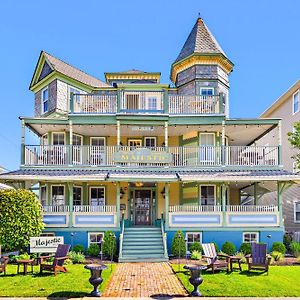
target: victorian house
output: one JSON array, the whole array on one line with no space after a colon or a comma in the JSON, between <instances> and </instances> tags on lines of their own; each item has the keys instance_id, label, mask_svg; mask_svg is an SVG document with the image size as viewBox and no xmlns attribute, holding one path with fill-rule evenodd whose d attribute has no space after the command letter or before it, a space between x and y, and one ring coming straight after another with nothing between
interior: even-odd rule
<instances>
[{"instance_id":1,"label":"victorian house","mask_svg":"<svg viewBox=\"0 0 300 300\"><path fill-rule=\"evenodd\" d=\"M18 182L29 188L38 183L40 191L40 199L44 212L45 234L63 236L68 243L88 246L93 243L100 243L106 229L114 231L119 243L119 261L163 261L168 259L172 239L176 230L183 230L188 248L194 242L216 242L220 246L226 241L232 241L238 247L244 242L265 242L282 241L283 231L282 192L300 176L283 170L282 159L281 120L277 118L243 119L232 119L229 115L229 76L234 66L200 17L196 22L179 54L171 67L170 77L172 85L160 82L160 73L135 70L105 73L105 82L93 77L49 54L42 51L38 60L29 89L34 93L34 117L20 117L22 129L20 169L0 175L1 182ZM262 205L260 200L263 195L276 191L277 199L267 205ZM276 133L268 145L260 145L260 140L271 130ZM34 134L37 141L32 142Z\"/></svg>"}]
</instances>

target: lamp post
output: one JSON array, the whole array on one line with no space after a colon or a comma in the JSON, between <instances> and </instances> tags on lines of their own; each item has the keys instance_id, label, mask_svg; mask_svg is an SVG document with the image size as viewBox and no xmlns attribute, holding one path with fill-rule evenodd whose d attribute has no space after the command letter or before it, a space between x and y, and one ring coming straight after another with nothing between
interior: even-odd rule
<instances>
[{"instance_id":1,"label":"lamp post","mask_svg":"<svg viewBox=\"0 0 300 300\"><path fill-rule=\"evenodd\" d=\"M177 235L178 239L179 250L178 257L178 273L180 270L180 266L181 250L181 241L182 235L180 231Z\"/></svg>"},{"instance_id":2,"label":"lamp post","mask_svg":"<svg viewBox=\"0 0 300 300\"><path fill-rule=\"evenodd\" d=\"M113 256L113 252L116 236L112 233L109 234L110 238L110 251L111 257L110 261L111 265L111 273L112 271L112 266Z\"/></svg>"}]
</instances>

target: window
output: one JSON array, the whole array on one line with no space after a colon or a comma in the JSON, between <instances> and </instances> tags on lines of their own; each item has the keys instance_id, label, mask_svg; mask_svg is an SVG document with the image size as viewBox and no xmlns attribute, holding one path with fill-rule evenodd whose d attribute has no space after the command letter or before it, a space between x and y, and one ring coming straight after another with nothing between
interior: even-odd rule
<instances>
[{"instance_id":1,"label":"window","mask_svg":"<svg viewBox=\"0 0 300 300\"><path fill-rule=\"evenodd\" d=\"M73 134L72 138L73 148L72 146L73 158L73 164L81 164L82 162L82 143L83 137L81 135Z\"/></svg>"},{"instance_id":2,"label":"window","mask_svg":"<svg viewBox=\"0 0 300 300\"><path fill-rule=\"evenodd\" d=\"M300 201L295 201L294 204L294 222L296 223L300 223Z\"/></svg>"},{"instance_id":3,"label":"window","mask_svg":"<svg viewBox=\"0 0 300 300\"><path fill-rule=\"evenodd\" d=\"M145 146L148 147L156 147L156 137L145 137Z\"/></svg>"},{"instance_id":4,"label":"window","mask_svg":"<svg viewBox=\"0 0 300 300\"><path fill-rule=\"evenodd\" d=\"M47 187L45 186L41 186L40 189L40 201L42 206L45 206L47 201Z\"/></svg>"},{"instance_id":5,"label":"window","mask_svg":"<svg viewBox=\"0 0 300 300\"><path fill-rule=\"evenodd\" d=\"M214 88L210 87L204 87L206 88L201 87L200 90L200 95L203 96L210 96L214 95Z\"/></svg>"},{"instance_id":6,"label":"window","mask_svg":"<svg viewBox=\"0 0 300 300\"><path fill-rule=\"evenodd\" d=\"M63 132L59 133L53 133L52 137L53 143L53 145L65 145L65 133Z\"/></svg>"},{"instance_id":7,"label":"window","mask_svg":"<svg viewBox=\"0 0 300 300\"><path fill-rule=\"evenodd\" d=\"M103 137L91 137L90 142L91 146L90 159L90 164L93 165L103 165L105 161L105 148L104 150L105 142L105 138Z\"/></svg>"},{"instance_id":8,"label":"window","mask_svg":"<svg viewBox=\"0 0 300 300\"><path fill-rule=\"evenodd\" d=\"M213 185L200 185L200 205L215 205L215 186Z\"/></svg>"},{"instance_id":9,"label":"window","mask_svg":"<svg viewBox=\"0 0 300 300\"><path fill-rule=\"evenodd\" d=\"M202 236L201 232L187 232L186 235L186 248L188 252L190 252L190 248L192 244L196 242L201 243L202 243Z\"/></svg>"},{"instance_id":10,"label":"window","mask_svg":"<svg viewBox=\"0 0 300 300\"><path fill-rule=\"evenodd\" d=\"M88 246L90 246L92 244L97 244L101 250L102 252L101 242L103 239L104 235L101 231L101 233L96 232L98 233L89 233L88 236Z\"/></svg>"},{"instance_id":11,"label":"window","mask_svg":"<svg viewBox=\"0 0 300 300\"><path fill-rule=\"evenodd\" d=\"M148 110L157 110L157 98L155 97L148 97Z\"/></svg>"},{"instance_id":12,"label":"window","mask_svg":"<svg viewBox=\"0 0 300 300\"><path fill-rule=\"evenodd\" d=\"M200 133L199 148L200 153L199 154L201 163L206 164L210 164L215 161L215 134L213 133Z\"/></svg>"},{"instance_id":13,"label":"window","mask_svg":"<svg viewBox=\"0 0 300 300\"><path fill-rule=\"evenodd\" d=\"M44 89L43 89L41 93L42 105L42 114L46 113L47 111L48 113L48 105L49 95L49 91L48 87Z\"/></svg>"},{"instance_id":14,"label":"window","mask_svg":"<svg viewBox=\"0 0 300 300\"><path fill-rule=\"evenodd\" d=\"M297 92L293 94L293 113L297 113L299 110L299 91L297 91Z\"/></svg>"},{"instance_id":15,"label":"window","mask_svg":"<svg viewBox=\"0 0 300 300\"><path fill-rule=\"evenodd\" d=\"M133 147L142 147L142 139L128 139L128 146Z\"/></svg>"},{"instance_id":16,"label":"window","mask_svg":"<svg viewBox=\"0 0 300 300\"><path fill-rule=\"evenodd\" d=\"M258 243L259 241L259 233L257 232L244 232L243 235L243 243Z\"/></svg>"},{"instance_id":17,"label":"window","mask_svg":"<svg viewBox=\"0 0 300 300\"><path fill-rule=\"evenodd\" d=\"M64 187L65 186L57 186L53 185L52 188L52 204L55 205L65 205Z\"/></svg>"},{"instance_id":18,"label":"window","mask_svg":"<svg viewBox=\"0 0 300 300\"><path fill-rule=\"evenodd\" d=\"M73 187L73 205L81 205L82 203L82 188L80 187Z\"/></svg>"},{"instance_id":19,"label":"window","mask_svg":"<svg viewBox=\"0 0 300 300\"><path fill-rule=\"evenodd\" d=\"M93 206L104 206L105 204L105 188L103 187L91 187L90 190L90 204Z\"/></svg>"}]
</instances>

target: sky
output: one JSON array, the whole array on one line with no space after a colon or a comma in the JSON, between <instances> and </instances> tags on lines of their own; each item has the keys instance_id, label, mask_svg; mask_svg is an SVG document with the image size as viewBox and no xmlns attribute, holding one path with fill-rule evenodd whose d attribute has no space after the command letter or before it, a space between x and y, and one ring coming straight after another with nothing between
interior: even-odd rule
<instances>
[{"instance_id":1,"label":"sky","mask_svg":"<svg viewBox=\"0 0 300 300\"><path fill-rule=\"evenodd\" d=\"M170 67L180 51L197 18L199 13L224 50L228 57L235 65L230 78L230 116L240 118L254 118L258 116L294 83L300 78L299 57L300 42L299 35L299 21L300 1L296 0L225 0L153 0L143 1L132 0L96 1L62 0L40 1L27 0L23 1L12 0L0 2L0 83L1 87L0 100L1 105L0 114L1 129L0 134L0 164L10 170L18 169L20 162L21 125L18 116L33 116L34 95L28 89L40 51L44 50L98 78L104 80L104 72L122 71L133 68L151 72L162 72L162 83L170 83L169 77Z\"/></svg>"}]
</instances>

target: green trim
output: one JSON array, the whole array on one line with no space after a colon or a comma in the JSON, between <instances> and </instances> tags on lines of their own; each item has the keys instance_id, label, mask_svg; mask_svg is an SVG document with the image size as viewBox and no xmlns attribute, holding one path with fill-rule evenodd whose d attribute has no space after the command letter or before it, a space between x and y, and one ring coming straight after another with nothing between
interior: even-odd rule
<instances>
[{"instance_id":1,"label":"green trim","mask_svg":"<svg viewBox=\"0 0 300 300\"><path fill-rule=\"evenodd\" d=\"M192 227L194 228L188 227L171 227L167 230L170 231L176 231L178 230L191 232L192 231L200 231L204 232L211 231L219 231L223 232L230 231L252 231L269 232L284 231L284 227L238 227Z\"/></svg>"}]
</instances>

